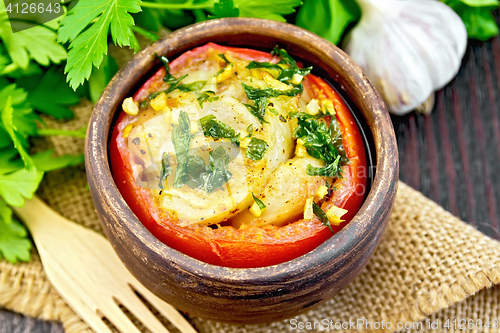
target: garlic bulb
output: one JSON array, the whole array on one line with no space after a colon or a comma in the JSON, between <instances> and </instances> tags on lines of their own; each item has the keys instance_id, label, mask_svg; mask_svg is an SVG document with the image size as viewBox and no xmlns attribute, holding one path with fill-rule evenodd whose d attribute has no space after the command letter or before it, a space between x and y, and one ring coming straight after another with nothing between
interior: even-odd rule
<instances>
[{"instance_id":1,"label":"garlic bulb","mask_svg":"<svg viewBox=\"0 0 500 333\"><path fill-rule=\"evenodd\" d=\"M401 115L411 111L427 100L432 93L446 85L458 72L467 44L467 32L461 19L450 7L436 0L357 0L362 10L362 16L359 23L347 36L343 48L366 73L384 99L390 112Z\"/></svg>"}]
</instances>

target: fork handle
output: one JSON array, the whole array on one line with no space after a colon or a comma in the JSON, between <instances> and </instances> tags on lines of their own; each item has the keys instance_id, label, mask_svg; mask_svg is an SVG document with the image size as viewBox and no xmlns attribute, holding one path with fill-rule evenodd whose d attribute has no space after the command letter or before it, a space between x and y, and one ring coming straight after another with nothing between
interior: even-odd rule
<instances>
[{"instance_id":1,"label":"fork handle","mask_svg":"<svg viewBox=\"0 0 500 333\"><path fill-rule=\"evenodd\" d=\"M61 224L69 223L74 224L54 211L37 196L36 195L31 199L25 200L25 205L22 207L13 207L14 211L22 220L34 236L43 233L48 233L55 228L61 228Z\"/></svg>"}]
</instances>

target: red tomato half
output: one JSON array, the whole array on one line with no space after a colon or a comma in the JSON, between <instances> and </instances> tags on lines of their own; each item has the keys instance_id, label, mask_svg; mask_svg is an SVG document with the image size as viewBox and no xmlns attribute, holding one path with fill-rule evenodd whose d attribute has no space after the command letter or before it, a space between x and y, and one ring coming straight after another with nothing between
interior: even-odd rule
<instances>
[{"instance_id":1,"label":"red tomato half","mask_svg":"<svg viewBox=\"0 0 500 333\"><path fill-rule=\"evenodd\" d=\"M155 205L149 194L150 190L139 187L133 177L126 140L123 135L123 131L132 118L123 111L117 121L110 144L111 167L115 181L125 200L139 219L160 241L185 254L208 263L221 266L245 268L269 266L291 260L309 252L332 236L332 232L316 218L309 220L302 219L281 227L272 226L237 228L230 226L224 226L214 229L207 226L195 226L181 227L166 212ZM305 77L304 86L315 99L331 99L335 107L337 119L340 125L344 147L350 162L343 167L342 177L335 182L335 192L322 206L325 211L333 205L346 209L348 213L342 217L346 221L339 226L332 226L336 233L349 222L359 209L363 202L365 194L367 169L364 144L358 128L352 115L337 92L321 78L310 74ZM220 46L210 43L185 53L171 62L171 73L176 74L180 69L194 61L205 58L210 48L221 52L229 52L241 59L265 62L278 62L278 58L264 52L254 50ZM134 96L135 101L142 101L164 82L165 69L161 68L144 84Z\"/></svg>"}]
</instances>

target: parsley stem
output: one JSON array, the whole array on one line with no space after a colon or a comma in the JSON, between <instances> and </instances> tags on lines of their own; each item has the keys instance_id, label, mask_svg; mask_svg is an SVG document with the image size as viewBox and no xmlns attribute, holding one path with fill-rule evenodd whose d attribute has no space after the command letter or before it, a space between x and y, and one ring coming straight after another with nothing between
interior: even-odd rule
<instances>
[{"instance_id":1,"label":"parsley stem","mask_svg":"<svg viewBox=\"0 0 500 333\"><path fill-rule=\"evenodd\" d=\"M163 3L145 2L141 2L141 6L146 8L169 9L183 9L187 10L200 9L212 9L215 2L214 0L207 0L209 1L194 4L194 1L188 1L184 3Z\"/></svg>"},{"instance_id":2,"label":"parsley stem","mask_svg":"<svg viewBox=\"0 0 500 333\"><path fill-rule=\"evenodd\" d=\"M135 32L147 38L152 41L157 41L159 38L159 36L153 33L139 27L134 25L135 26L131 26L131 29Z\"/></svg>"},{"instance_id":3,"label":"parsley stem","mask_svg":"<svg viewBox=\"0 0 500 333\"><path fill-rule=\"evenodd\" d=\"M85 139L86 133L86 127L84 127L84 128L76 130L50 129L52 128L43 129L39 129L37 130L37 134L41 136L55 136L59 135L75 137Z\"/></svg>"}]
</instances>

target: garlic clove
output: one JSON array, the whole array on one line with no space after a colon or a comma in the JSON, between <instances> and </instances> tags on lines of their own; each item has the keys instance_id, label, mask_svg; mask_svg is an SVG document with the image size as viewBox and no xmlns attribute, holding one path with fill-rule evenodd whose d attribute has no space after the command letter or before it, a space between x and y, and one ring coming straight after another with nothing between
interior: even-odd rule
<instances>
[{"instance_id":1,"label":"garlic clove","mask_svg":"<svg viewBox=\"0 0 500 333\"><path fill-rule=\"evenodd\" d=\"M441 88L454 78L458 71L467 45L467 32L461 19L450 7L436 0L357 0L362 10L362 16L359 23L347 36L343 48L362 68L384 98L388 108L392 113L401 115L411 111L426 101L433 92Z\"/></svg>"}]
</instances>

